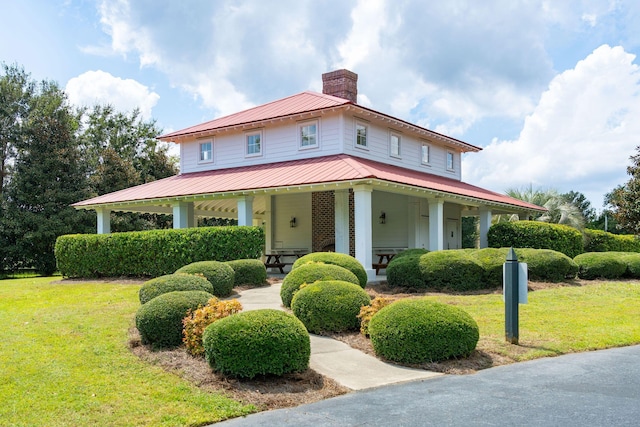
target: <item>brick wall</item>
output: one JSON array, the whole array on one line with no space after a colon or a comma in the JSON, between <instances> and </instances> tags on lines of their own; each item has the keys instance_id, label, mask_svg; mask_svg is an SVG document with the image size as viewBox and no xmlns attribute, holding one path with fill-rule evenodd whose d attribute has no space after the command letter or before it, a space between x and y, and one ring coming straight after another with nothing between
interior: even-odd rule
<instances>
[{"instance_id":1,"label":"brick wall","mask_svg":"<svg viewBox=\"0 0 640 427\"><path fill-rule=\"evenodd\" d=\"M335 252L335 200L334 191L312 192L312 250L316 252L330 250ZM353 212L354 212L354 203L353 192L349 189L349 241L350 255L355 256L355 228Z\"/></svg>"}]
</instances>

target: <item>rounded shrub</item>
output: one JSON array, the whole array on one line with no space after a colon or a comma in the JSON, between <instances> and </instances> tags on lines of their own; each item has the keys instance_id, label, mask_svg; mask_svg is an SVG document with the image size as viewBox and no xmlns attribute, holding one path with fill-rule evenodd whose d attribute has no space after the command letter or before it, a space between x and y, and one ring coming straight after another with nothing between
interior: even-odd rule
<instances>
[{"instance_id":1,"label":"rounded shrub","mask_svg":"<svg viewBox=\"0 0 640 427\"><path fill-rule=\"evenodd\" d=\"M626 252L640 252L640 239L634 235L618 235L600 230L588 229L583 230L584 238L584 252L605 252L609 251Z\"/></svg>"},{"instance_id":2,"label":"rounded shrub","mask_svg":"<svg viewBox=\"0 0 640 427\"><path fill-rule=\"evenodd\" d=\"M445 250L430 252L421 256L419 262L419 267L421 275L425 283L426 287L438 290L465 291L480 289L484 288L483 280L484 270L480 264L470 256L467 251L461 250Z\"/></svg>"},{"instance_id":3,"label":"rounded shrub","mask_svg":"<svg viewBox=\"0 0 640 427\"><path fill-rule=\"evenodd\" d=\"M492 225L489 230L487 235L489 246L495 248L511 247L520 248L550 249L563 253L571 258L583 252L584 241L582 233L576 229L567 225L557 224L553 224L537 221L516 221L512 222L503 222Z\"/></svg>"},{"instance_id":4,"label":"rounded shrub","mask_svg":"<svg viewBox=\"0 0 640 427\"><path fill-rule=\"evenodd\" d=\"M145 304L152 299L158 296L169 292L178 291L184 291L199 290L214 294L214 289L210 282L203 277L189 274L176 273L162 276L146 281L139 290L139 299L141 304Z\"/></svg>"},{"instance_id":5,"label":"rounded shrub","mask_svg":"<svg viewBox=\"0 0 640 427\"><path fill-rule=\"evenodd\" d=\"M155 348L167 348L179 346L182 342L183 333L183 325L182 321L190 310L195 310L206 305L208 301L214 295L203 291L174 291L157 296L140 307L136 314L136 326L140 333L142 344L150 344Z\"/></svg>"},{"instance_id":6,"label":"rounded shrub","mask_svg":"<svg viewBox=\"0 0 640 427\"><path fill-rule=\"evenodd\" d=\"M369 333L374 350L376 354L389 360L401 363L413 364L445 360L454 357L465 357L470 355L476 347L479 337L478 325L472 317L462 309L452 306L425 299L403 299L383 308L372 317L369 326Z\"/></svg>"},{"instance_id":7,"label":"rounded shrub","mask_svg":"<svg viewBox=\"0 0 640 427\"><path fill-rule=\"evenodd\" d=\"M350 330L355 330L359 328L359 321L358 317L361 307L370 304L370 297L364 290L357 285L349 282L334 280L336 281L319 281L303 287L294 295L291 305L292 310L296 317L301 320L308 330L313 333L326 332L338 332Z\"/></svg>"},{"instance_id":8,"label":"rounded shrub","mask_svg":"<svg viewBox=\"0 0 640 427\"><path fill-rule=\"evenodd\" d=\"M627 269L625 275L628 277L636 279L640 279L640 253L631 252L633 253L626 253L622 256L621 260L626 263Z\"/></svg>"},{"instance_id":9,"label":"rounded shrub","mask_svg":"<svg viewBox=\"0 0 640 427\"><path fill-rule=\"evenodd\" d=\"M311 284L320 280L341 280L359 285L359 280L352 272L340 266L332 264L327 264L315 262L309 262L293 270L284 277L282 284L280 294L282 302L285 307L290 307L294 295L299 289L302 284Z\"/></svg>"},{"instance_id":10,"label":"rounded shrub","mask_svg":"<svg viewBox=\"0 0 640 427\"><path fill-rule=\"evenodd\" d=\"M295 261L291 268L293 270L309 262L319 262L336 265L343 267L355 274L359 281L360 287L365 288L368 280L366 270L358 260L346 254L331 252L315 252L303 256Z\"/></svg>"},{"instance_id":11,"label":"rounded shrub","mask_svg":"<svg viewBox=\"0 0 640 427\"><path fill-rule=\"evenodd\" d=\"M414 289L422 289L427 286L423 278L419 267L420 257L429 252L422 249L412 249L404 251L394 257L389 263L386 269L387 283L393 287L402 287Z\"/></svg>"},{"instance_id":12,"label":"rounded shrub","mask_svg":"<svg viewBox=\"0 0 640 427\"><path fill-rule=\"evenodd\" d=\"M503 276L503 264L505 263L508 251L508 248L484 248L479 250L474 249L468 250L467 254L481 265L484 271L483 277L483 281L487 288L502 286Z\"/></svg>"},{"instance_id":13,"label":"rounded shrub","mask_svg":"<svg viewBox=\"0 0 640 427\"><path fill-rule=\"evenodd\" d=\"M564 254L556 251L544 249L519 248L515 250L519 262L523 262L527 263L529 280L539 281L558 282L575 278L578 271L578 266L575 261Z\"/></svg>"},{"instance_id":14,"label":"rounded shrub","mask_svg":"<svg viewBox=\"0 0 640 427\"><path fill-rule=\"evenodd\" d=\"M253 286L259 286L264 285L267 281L267 274L265 265L261 260L255 259L242 259L225 262L234 270L234 286L246 285Z\"/></svg>"},{"instance_id":15,"label":"rounded shrub","mask_svg":"<svg viewBox=\"0 0 640 427\"><path fill-rule=\"evenodd\" d=\"M291 314L271 309L264 309L240 313L218 320L206 328L203 337L206 360L215 371L228 375L244 378L253 378L258 375L280 375L292 372L302 372L308 368L310 356L310 338L303 324Z\"/></svg>"},{"instance_id":16,"label":"rounded shrub","mask_svg":"<svg viewBox=\"0 0 640 427\"><path fill-rule=\"evenodd\" d=\"M600 278L605 279L614 279L622 277L627 272L627 264L624 260L624 255L619 252L589 252L577 256L573 259L579 267L578 277L582 279L591 280Z\"/></svg>"},{"instance_id":17,"label":"rounded shrub","mask_svg":"<svg viewBox=\"0 0 640 427\"><path fill-rule=\"evenodd\" d=\"M213 295L220 297L231 295L234 284L234 270L226 262L210 261L199 261L184 266L177 270L176 273L182 273L200 275L204 276L213 286Z\"/></svg>"}]
</instances>

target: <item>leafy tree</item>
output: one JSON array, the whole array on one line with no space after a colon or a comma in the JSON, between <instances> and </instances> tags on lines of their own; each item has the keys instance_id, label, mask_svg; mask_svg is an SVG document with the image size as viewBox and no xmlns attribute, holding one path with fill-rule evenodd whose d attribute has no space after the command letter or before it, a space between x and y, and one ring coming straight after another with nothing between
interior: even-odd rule
<instances>
[{"instance_id":1,"label":"leafy tree","mask_svg":"<svg viewBox=\"0 0 640 427\"><path fill-rule=\"evenodd\" d=\"M15 158L14 173L6 188L7 198L6 220L9 225L5 231L5 239L11 241L15 246L12 254L13 266L31 266L39 273L48 275L55 271L56 265L53 248L58 235L86 231L88 223L88 213L77 211L69 205L88 197L86 171L82 164L75 137L78 121L67 104L64 92L53 82L44 81L36 86L36 90L29 100L28 112L23 121L21 137L15 141Z\"/></svg>"},{"instance_id":2,"label":"leafy tree","mask_svg":"<svg viewBox=\"0 0 640 427\"><path fill-rule=\"evenodd\" d=\"M561 195L557 190L551 189L546 190L538 189L534 189L531 185L522 189L510 189L505 192L510 196L546 208L547 212L541 213L531 218L526 218L546 222L564 224L580 229L584 228L585 219L581 210L571 199L579 198L579 193L566 193L570 195ZM587 201L587 205L591 204Z\"/></svg>"},{"instance_id":3,"label":"leafy tree","mask_svg":"<svg viewBox=\"0 0 640 427\"><path fill-rule=\"evenodd\" d=\"M467 217L462 217L462 248L475 248L479 237L479 218L475 216L471 216Z\"/></svg>"},{"instance_id":4,"label":"leafy tree","mask_svg":"<svg viewBox=\"0 0 640 427\"><path fill-rule=\"evenodd\" d=\"M578 208L582 215L586 225L596 220L596 213L595 209L591 207L591 202L587 199L585 195L579 192L571 191L561 195L567 202L572 204Z\"/></svg>"}]
</instances>

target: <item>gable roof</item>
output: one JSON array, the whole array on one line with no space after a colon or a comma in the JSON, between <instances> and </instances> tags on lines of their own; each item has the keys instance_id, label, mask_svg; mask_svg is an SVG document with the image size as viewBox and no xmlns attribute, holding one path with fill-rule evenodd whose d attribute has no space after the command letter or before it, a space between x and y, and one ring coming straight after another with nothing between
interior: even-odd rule
<instances>
[{"instance_id":1,"label":"gable roof","mask_svg":"<svg viewBox=\"0 0 640 427\"><path fill-rule=\"evenodd\" d=\"M395 126L415 132L424 137L436 139L444 143L456 146L463 152L474 152L481 151L481 148L411 123L356 104L348 100L330 95L307 91L300 93L213 120L184 129L159 136L158 139L163 141L179 143L197 138L210 136L222 130L250 128L264 125L270 122L288 119L298 119L319 112L336 109L348 109L361 116L382 120Z\"/></svg>"},{"instance_id":2,"label":"gable roof","mask_svg":"<svg viewBox=\"0 0 640 427\"><path fill-rule=\"evenodd\" d=\"M547 211L541 207L453 179L351 156L344 154L274 163L183 174L125 189L73 204L77 208L94 209L98 207L109 207L116 208L128 205L149 205L166 203L179 200L189 200L193 201L223 197L237 197L244 194L248 195L274 193L283 190L322 191L315 189L319 186L326 190L360 184L371 184L375 188L392 186L396 189L408 191L421 190L434 197L466 199L468 204L483 203L512 210Z\"/></svg>"}]
</instances>

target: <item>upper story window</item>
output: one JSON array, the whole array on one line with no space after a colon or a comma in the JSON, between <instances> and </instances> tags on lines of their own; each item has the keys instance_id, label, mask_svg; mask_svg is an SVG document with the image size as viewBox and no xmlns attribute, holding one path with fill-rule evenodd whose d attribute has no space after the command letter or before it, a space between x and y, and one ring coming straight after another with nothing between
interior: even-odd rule
<instances>
[{"instance_id":1,"label":"upper story window","mask_svg":"<svg viewBox=\"0 0 640 427\"><path fill-rule=\"evenodd\" d=\"M302 123L298 125L299 142L299 146L301 149L318 147L318 138L319 140L318 131L318 120L315 121Z\"/></svg>"},{"instance_id":2,"label":"upper story window","mask_svg":"<svg viewBox=\"0 0 640 427\"><path fill-rule=\"evenodd\" d=\"M208 142L203 142L199 144L199 162L203 163L207 162L211 162L213 159L213 143L210 141L206 141Z\"/></svg>"},{"instance_id":3,"label":"upper story window","mask_svg":"<svg viewBox=\"0 0 640 427\"><path fill-rule=\"evenodd\" d=\"M262 147L263 143L262 138L262 130L257 132L253 132L245 134L246 144L246 156L260 156L262 153Z\"/></svg>"},{"instance_id":4,"label":"upper story window","mask_svg":"<svg viewBox=\"0 0 640 427\"><path fill-rule=\"evenodd\" d=\"M400 157L401 153L401 137L399 134L395 133L391 132L393 133L390 133L390 139L389 144L390 156L395 157Z\"/></svg>"},{"instance_id":5,"label":"upper story window","mask_svg":"<svg viewBox=\"0 0 640 427\"><path fill-rule=\"evenodd\" d=\"M421 163L426 165L430 164L430 145L423 143L421 147Z\"/></svg>"},{"instance_id":6,"label":"upper story window","mask_svg":"<svg viewBox=\"0 0 640 427\"><path fill-rule=\"evenodd\" d=\"M451 170L450 171L454 170L454 155L453 153L448 151L447 153L446 162L447 166L447 170Z\"/></svg>"},{"instance_id":7,"label":"upper story window","mask_svg":"<svg viewBox=\"0 0 640 427\"><path fill-rule=\"evenodd\" d=\"M367 136L368 130L368 126L362 123L358 122L356 122L356 147L365 148L369 147L368 146Z\"/></svg>"}]
</instances>

